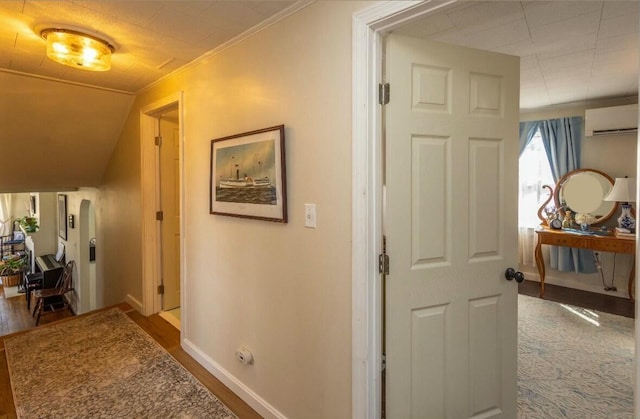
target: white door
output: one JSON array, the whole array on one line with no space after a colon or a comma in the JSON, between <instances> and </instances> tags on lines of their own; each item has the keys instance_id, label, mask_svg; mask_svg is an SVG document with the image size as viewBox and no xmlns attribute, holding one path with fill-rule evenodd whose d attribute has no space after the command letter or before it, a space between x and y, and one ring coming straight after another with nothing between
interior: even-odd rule
<instances>
[{"instance_id":1,"label":"white door","mask_svg":"<svg viewBox=\"0 0 640 419\"><path fill-rule=\"evenodd\" d=\"M162 297L162 309L166 311L180 306L180 190L179 141L179 129L178 122L171 117L178 112L171 112L168 119L164 116L160 118L160 129L162 140L160 148L160 186L161 206L163 213L161 241L162 281L164 288L164 293Z\"/></svg>"},{"instance_id":2,"label":"white door","mask_svg":"<svg viewBox=\"0 0 640 419\"><path fill-rule=\"evenodd\" d=\"M517 283L505 280L504 270L517 264L517 175L519 103L519 58L392 35L386 42L386 79L390 84L390 102L385 107L385 186L384 232L390 259L390 273L386 279L385 332L386 376L386 417L392 419L419 418L516 418L517 395Z\"/></svg>"}]
</instances>

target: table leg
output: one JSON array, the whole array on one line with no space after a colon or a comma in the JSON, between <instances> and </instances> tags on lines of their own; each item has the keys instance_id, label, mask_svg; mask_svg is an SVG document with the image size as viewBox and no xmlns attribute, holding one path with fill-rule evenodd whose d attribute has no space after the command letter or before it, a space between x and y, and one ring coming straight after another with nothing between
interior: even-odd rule
<instances>
[{"instance_id":1,"label":"table leg","mask_svg":"<svg viewBox=\"0 0 640 419\"><path fill-rule=\"evenodd\" d=\"M631 301L634 301L634 291L635 271L635 256L634 254L633 259L632 266L629 278L628 285L628 291L629 297Z\"/></svg>"},{"instance_id":2,"label":"table leg","mask_svg":"<svg viewBox=\"0 0 640 419\"><path fill-rule=\"evenodd\" d=\"M542 245L541 240L539 235L538 238L534 254L535 256L535 260L537 268L540 278L540 297L542 298L544 295L544 289L545 269L545 265L542 254Z\"/></svg>"}]
</instances>

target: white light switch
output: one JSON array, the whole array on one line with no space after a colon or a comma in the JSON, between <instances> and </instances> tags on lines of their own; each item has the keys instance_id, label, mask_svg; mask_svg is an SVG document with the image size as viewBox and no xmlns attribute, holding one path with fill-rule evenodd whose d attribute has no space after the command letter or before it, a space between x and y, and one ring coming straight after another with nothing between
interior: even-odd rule
<instances>
[{"instance_id":1,"label":"white light switch","mask_svg":"<svg viewBox=\"0 0 640 419\"><path fill-rule=\"evenodd\" d=\"M305 227L312 228L316 228L316 205L314 204L305 204Z\"/></svg>"}]
</instances>

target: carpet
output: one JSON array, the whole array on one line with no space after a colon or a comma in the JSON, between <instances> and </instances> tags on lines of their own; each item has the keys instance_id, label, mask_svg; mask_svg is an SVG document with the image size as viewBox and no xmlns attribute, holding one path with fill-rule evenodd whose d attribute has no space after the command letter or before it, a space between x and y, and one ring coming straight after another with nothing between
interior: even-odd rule
<instances>
[{"instance_id":1,"label":"carpet","mask_svg":"<svg viewBox=\"0 0 640 419\"><path fill-rule=\"evenodd\" d=\"M551 302L537 298L519 295L518 394L518 418L633 418L634 319L614 315Z\"/></svg>"},{"instance_id":2,"label":"carpet","mask_svg":"<svg viewBox=\"0 0 640 419\"><path fill-rule=\"evenodd\" d=\"M111 309L35 330L5 340L5 348L18 418L221 418L238 418L167 352L119 309Z\"/></svg>"}]
</instances>

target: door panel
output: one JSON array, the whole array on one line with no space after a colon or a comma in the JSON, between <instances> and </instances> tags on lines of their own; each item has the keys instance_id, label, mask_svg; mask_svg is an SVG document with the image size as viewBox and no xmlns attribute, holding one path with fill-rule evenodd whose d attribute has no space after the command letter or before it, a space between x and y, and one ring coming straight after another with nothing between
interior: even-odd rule
<instances>
[{"instance_id":1,"label":"door panel","mask_svg":"<svg viewBox=\"0 0 640 419\"><path fill-rule=\"evenodd\" d=\"M385 334L386 366L386 417L393 419L416 418L516 418L517 286L504 279L504 268L515 265L517 254L517 189L519 58L393 35L386 39L386 76L391 86L391 102L385 106L386 141L385 168L386 192L384 227L391 271L386 280Z\"/></svg>"},{"instance_id":2,"label":"door panel","mask_svg":"<svg viewBox=\"0 0 640 419\"><path fill-rule=\"evenodd\" d=\"M164 215L162 223L162 275L164 290L162 301L162 309L166 311L180 306L180 192L179 137L179 129L176 121L160 118L160 129L163 140L160 148L161 186L161 207Z\"/></svg>"}]
</instances>

